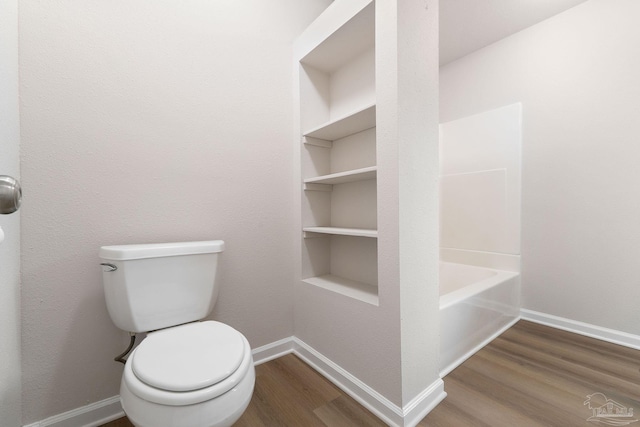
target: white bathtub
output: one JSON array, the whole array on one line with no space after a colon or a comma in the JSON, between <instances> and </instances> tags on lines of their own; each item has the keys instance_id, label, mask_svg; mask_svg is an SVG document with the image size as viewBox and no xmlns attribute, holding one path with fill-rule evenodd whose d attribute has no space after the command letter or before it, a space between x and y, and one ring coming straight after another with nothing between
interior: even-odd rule
<instances>
[{"instance_id":1,"label":"white bathtub","mask_svg":"<svg viewBox=\"0 0 640 427\"><path fill-rule=\"evenodd\" d=\"M440 269L440 375L444 376L516 322L518 318L520 305L519 297L520 273L446 262L441 262Z\"/></svg>"}]
</instances>

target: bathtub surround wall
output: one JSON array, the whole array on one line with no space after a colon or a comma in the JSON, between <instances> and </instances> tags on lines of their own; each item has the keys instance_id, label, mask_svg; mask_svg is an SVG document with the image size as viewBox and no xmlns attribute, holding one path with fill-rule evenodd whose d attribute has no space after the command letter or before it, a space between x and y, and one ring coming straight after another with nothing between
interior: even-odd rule
<instances>
[{"instance_id":1,"label":"bathtub surround wall","mask_svg":"<svg viewBox=\"0 0 640 427\"><path fill-rule=\"evenodd\" d=\"M521 215L521 104L513 104L440 124L440 165L441 169L440 196L440 234L441 260L513 271L519 271Z\"/></svg>"},{"instance_id":2,"label":"bathtub surround wall","mask_svg":"<svg viewBox=\"0 0 640 427\"><path fill-rule=\"evenodd\" d=\"M293 113L291 105L291 48L293 40L329 4L329 0L287 1L113 1L105 2L24 0L20 4L21 45L20 52L24 201L23 211L23 293L22 297L24 418L11 426L27 424L118 395L122 366L112 360L129 343L127 334L113 326L105 307L97 252L100 245L222 238L228 244L220 264L220 295L212 318L228 323L246 335L254 348L293 335L292 285L294 249L291 134ZM5 279L5 251L16 253L6 242L0 248L3 254L2 285L8 280L17 287L16 272ZM10 364L1 364L15 375L17 350L13 349ZM14 331L18 324L15 320L0 326ZM0 172L17 172L14 164ZM18 233L6 227L11 240ZM3 297L0 304L15 304Z\"/></svg>"},{"instance_id":3,"label":"bathtub surround wall","mask_svg":"<svg viewBox=\"0 0 640 427\"><path fill-rule=\"evenodd\" d=\"M637 78L640 73L640 31L636 17L640 15L640 3L634 0L590 0L550 19L449 64L441 68L441 117L445 122L516 102L522 102L523 113L522 266L523 307L536 313L640 336L638 313L640 292L637 256L640 239L640 171L638 167L640 124L636 115L640 107L640 88Z\"/></svg>"},{"instance_id":4,"label":"bathtub surround wall","mask_svg":"<svg viewBox=\"0 0 640 427\"><path fill-rule=\"evenodd\" d=\"M10 215L0 215L0 225L5 233L5 239L0 245L0 420L0 424L10 426L21 426L21 375L20 362L21 358L20 335L20 211ZM19 161L20 135L18 96L18 0L0 1L0 174L13 176L19 178L20 174Z\"/></svg>"}]
</instances>

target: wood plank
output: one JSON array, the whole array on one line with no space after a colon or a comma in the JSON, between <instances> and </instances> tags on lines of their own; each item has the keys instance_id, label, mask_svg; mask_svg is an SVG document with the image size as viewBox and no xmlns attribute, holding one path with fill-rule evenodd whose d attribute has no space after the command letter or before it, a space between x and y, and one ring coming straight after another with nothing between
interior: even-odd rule
<instances>
[{"instance_id":1,"label":"wood plank","mask_svg":"<svg viewBox=\"0 0 640 427\"><path fill-rule=\"evenodd\" d=\"M509 400L503 401L496 399L490 394L491 390L485 388L481 389L477 389L465 381L461 381L456 378L448 378L445 384L445 389L448 394L447 398L453 404L459 407L464 407L467 412L472 415L478 420L493 427L549 427L549 424L544 424L530 418L525 414L509 406Z\"/></svg>"},{"instance_id":2,"label":"wood plank","mask_svg":"<svg viewBox=\"0 0 640 427\"><path fill-rule=\"evenodd\" d=\"M345 395L343 395L315 409L314 413L323 421L326 426L337 427L352 427L356 426L369 427L384 427L387 425L372 414L353 399Z\"/></svg>"},{"instance_id":3,"label":"wood plank","mask_svg":"<svg viewBox=\"0 0 640 427\"><path fill-rule=\"evenodd\" d=\"M301 425L312 427L325 427L324 423L313 413L313 408L304 405L308 400L297 395L295 386L289 384L285 385L272 375L260 375L260 381L256 381L254 392L250 405L254 405L252 417L260 420L263 425L268 426L288 426L295 427ZM244 416L234 425L240 427L253 427L252 420Z\"/></svg>"},{"instance_id":4,"label":"wood plank","mask_svg":"<svg viewBox=\"0 0 640 427\"><path fill-rule=\"evenodd\" d=\"M281 384L283 388L289 388L296 399L301 401L302 404L310 408L314 409L342 396L344 394L324 377L314 370L293 354L290 354L274 360L270 363L259 365L264 373L274 378Z\"/></svg>"},{"instance_id":5,"label":"wood plank","mask_svg":"<svg viewBox=\"0 0 640 427\"><path fill-rule=\"evenodd\" d=\"M503 337L499 337L491 343L493 347L534 362L541 366L546 366L552 368L557 375L562 375L568 378L581 379L586 379L597 388L613 389L631 395L639 396L640 390L639 382L615 376L605 372L601 372L597 367L583 365L579 363L574 359L567 359L553 353L552 347L546 348L538 348L515 342Z\"/></svg>"},{"instance_id":6,"label":"wood plank","mask_svg":"<svg viewBox=\"0 0 640 427\"><path fill-rule=\"evenodd\" d=\"M493 427L493 424L488 424L478 419L472 414L466 412L464 407L460 407L450 401L452 399L445 399L416 426L419 427Z\"/></svg>"},{"instance_id":7,"label":"wood plank","mask_svg":"<svg viewBox=\"0 0 640 427\"><path fill-rule=\"evenodd\" d=\"M581 409L584 396L573 400L573 405L558 405L558 400L562 400L563 391L549 387L530 390L534 384L530 381L525 381L525 377L516 373L509 378L501 369L496 377L494 372L483 370L485 366L474 364L463 366L452 373L452 378L462 382L467 386L481 393L493 401L498 402L529 420L544 425L553 425L560 420L564 426L579 425L584 424L584 418L575 414Z\"/></svg>"},{"instance_id":8,"label":"wood plank","mask_svg":"<svg viewBox=\"0 0 640 427\"><path fill-rule=\"evenodd\" d=\"M581 408L575 406L576 401L582 399L594 390L574 381L569 380L561 376L556 375L554 371L541 366L529 363L525 360L519 360L511 357L507 354L491 349L486 349L473 356L473 360L469 359L469 364L478 370L485 372L495 380L505 383L520 383L525 387L530 395L546 403L553 403L568 411Z\"/></svg>"}]
</instances>

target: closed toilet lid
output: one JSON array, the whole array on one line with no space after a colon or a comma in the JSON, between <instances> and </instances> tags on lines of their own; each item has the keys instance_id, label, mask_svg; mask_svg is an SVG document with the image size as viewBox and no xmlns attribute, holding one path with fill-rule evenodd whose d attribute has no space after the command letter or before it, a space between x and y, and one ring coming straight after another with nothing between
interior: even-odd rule
<instances>
[{"instance_id":1,"label":"closed toilet lid","mask_svg":"<svg viewBox=\"0 0 640 427\"><path fill-rule=\"evenodd\" d=\"M211 386L225 379L237 370L244 356L244 347L242 335L230 326L214 321L209 321L183 325L152 333L140 344L132 355L131 363L133 372L138 379L150 386L169 391L192 391Z\"/></svg>"}]
</instances>

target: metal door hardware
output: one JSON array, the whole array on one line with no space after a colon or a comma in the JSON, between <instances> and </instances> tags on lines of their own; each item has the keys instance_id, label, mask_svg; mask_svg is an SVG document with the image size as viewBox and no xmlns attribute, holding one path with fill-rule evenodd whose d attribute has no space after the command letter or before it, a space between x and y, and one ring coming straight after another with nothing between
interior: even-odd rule
<instances>
[{"instance_id":1,"label":"metal door hardware","mask_svg":"<svg viewBox=\"0 0 640 427\"><path fill-rule=\"evenodd\" d=\"M15 178L5 175L0 175L0 214L11 214L18 210L21 204L22 196L22 192L20 184Z\"/></svg>"}]
</instances>

